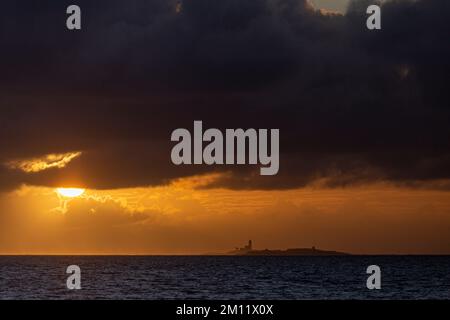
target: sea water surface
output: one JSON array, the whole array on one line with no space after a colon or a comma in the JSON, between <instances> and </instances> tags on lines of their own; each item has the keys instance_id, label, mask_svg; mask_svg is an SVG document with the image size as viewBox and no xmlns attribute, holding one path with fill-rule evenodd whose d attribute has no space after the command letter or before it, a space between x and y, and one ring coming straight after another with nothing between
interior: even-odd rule
<instances>
[{"instance_id":1,"label":"sea water surface","mask_svg":"<svg viewBox=\"0 0 450 320\"><path fill-rule=\"evenodd\" d=\"M450 299L450 256L345 256L325 257L303 256L292 257L198 256L0 256L0 299L276 299L437 299ZM367 277L366 270L369 265L377 265L381 268L382 284L381 290L368 290L366 286ZM66 286L67 275L66 268L70 265L78 265L81 269L81 290L68 290Z\"/></svg>"}]
</instances>

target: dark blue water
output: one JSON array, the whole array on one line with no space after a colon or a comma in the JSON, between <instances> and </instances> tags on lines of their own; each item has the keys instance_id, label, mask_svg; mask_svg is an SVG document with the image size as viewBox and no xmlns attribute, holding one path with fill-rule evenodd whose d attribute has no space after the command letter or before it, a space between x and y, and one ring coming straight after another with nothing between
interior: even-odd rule
<instances>
[{"instance_id":1,"label":"dark blue water","mask_svg":"<svg viewBox=\"0 0 450 320\"><path fill-rule=\"evenodd\" d=\"M432 256L367 256L333 257L216 257L212 256L192 257L159 256L137 257L94 257L78 256L56 257L43 256L37 257L5 257L0 257L0 299L7 299L450 299L450 257ZM66 288L66 267L73 264L81 267L81 290L71 291ZM366 268L373 264L380 266L382 278L382 290L367 290L366 285L367 276Z\"/></svg>"}]
</instances>

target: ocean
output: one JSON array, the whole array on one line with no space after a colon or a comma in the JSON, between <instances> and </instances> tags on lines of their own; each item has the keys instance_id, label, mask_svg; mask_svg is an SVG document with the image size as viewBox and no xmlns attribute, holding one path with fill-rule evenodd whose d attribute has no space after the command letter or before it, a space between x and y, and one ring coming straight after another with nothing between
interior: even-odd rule
<instances>
[{"instance_id":1,"label":"ocean","mask_svg":"<svg viewBox=\"0 0 450 320\"><path fill-rule=\"evenodd\" d=\"M450 256L350 256L318 257L312 256L280 257L260 256L251 257L239 256L0 256L0 299L201 299L269 299L273 300L324 299L450 299ZM366 281L369 276L366 272L368 265L378 265L381 269L382 290L367 290ZM81 290L68 290L66 286L67 275L66 268L70 265L78 265L81 269Z\"/></svg>"}]
</instances>

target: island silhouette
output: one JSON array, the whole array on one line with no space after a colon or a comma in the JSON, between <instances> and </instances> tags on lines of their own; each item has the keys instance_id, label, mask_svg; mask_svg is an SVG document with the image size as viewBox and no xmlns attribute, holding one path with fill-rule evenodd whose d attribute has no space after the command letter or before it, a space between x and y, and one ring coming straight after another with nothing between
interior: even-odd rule
<instances>
[{"instance_id":1,"label":"island silhouette","mask_svg":"<svg viewBox=\"0 0 450 320\"><path fill-rule=\"evenodd\" d=\"M226 253L226 255L245 256L336 256L351 255L351 254L343 252L324 250L317 249L316 247L306 248L291 248L284 250L277 249L275 250L266 249L262 250L257 250L253 249L253 241L249 240L248 244L240 248L238 247L233 250Z\"/></svg>"}]
</instances>

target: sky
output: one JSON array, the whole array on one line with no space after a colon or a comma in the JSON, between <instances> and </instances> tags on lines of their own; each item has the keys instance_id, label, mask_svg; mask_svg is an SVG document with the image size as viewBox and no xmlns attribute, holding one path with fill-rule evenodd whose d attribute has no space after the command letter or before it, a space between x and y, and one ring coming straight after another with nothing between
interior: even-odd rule
<instances>
[{"instance_id":1,"label":"sky","mask_svg":"<svg viewBox=\"0 0 450 320\"><path fill-rule=\"evenodd\" d=\"M369 1L308 1L304 0L148 1L78 1L82 11L82 31L68 31L65 27L67 1L19 1L6 4L0 14L0 146L0 254L193 254L226 252L252 239L256 248L313 247L357 253L450 253L450 159L449 60L449 2L445 0L385 1L382 6L382 30L370 31L365 28ZM280 172L274 176L260 176L259 166L175 166L170 160L170 133L177 128L192 128L194 120L201 120L208 128L280 128ZM84 194L73 198L64 197L56 188L85 188Z\"/></svg>"},{"instance_id":2,"label":"sky","mask_svg":"<svg viewBox=\"0 0 450 320\"><path fill-rule=\"evenodd\" d=\"M312 0L311 2L317 10L318 9L323 9L332 11L336 11L341 13L345 13L349 2L351 1L349 0Z\"/></svg>"}]
</instances>

